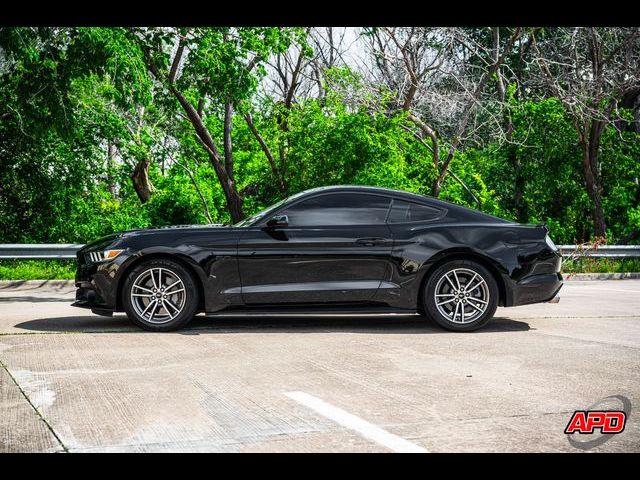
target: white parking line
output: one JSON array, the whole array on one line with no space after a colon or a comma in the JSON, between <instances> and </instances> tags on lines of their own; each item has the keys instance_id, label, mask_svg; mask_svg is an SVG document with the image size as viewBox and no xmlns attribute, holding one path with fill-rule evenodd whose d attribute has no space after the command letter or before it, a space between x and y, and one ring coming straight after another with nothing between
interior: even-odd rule
<instances>
[{"instance_id":1,"label":"white parking line","mask_svg":"<svg viewBox=\"0 0 640 480\"><path fill-rule=\"evenodd\" d=\"M355 431L364 437L395 452L404 453L429 453L427 450L409 441L391 433L358 417L328 403L318 398L301 391L285 392L286 396L309 408L319 414L347 428Z\"/></svg>"}]
</instances>

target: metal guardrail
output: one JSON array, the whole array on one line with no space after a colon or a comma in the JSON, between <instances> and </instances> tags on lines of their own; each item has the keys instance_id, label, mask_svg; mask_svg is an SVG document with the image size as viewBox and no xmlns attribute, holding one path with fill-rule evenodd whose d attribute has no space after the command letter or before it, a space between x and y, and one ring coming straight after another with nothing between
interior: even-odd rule
<instances>
[{"instance_id":1,"label":"metal guardrail","mask_svg":"<svg viewBox=\"0 0 640 480\"><path fill-rule=\"evenodd\" d=\"M75 259L77 251L84 246L81 244L0 244L0 259Z\"/></svg>"},{"instance_id":2,"label":"metal guardrail","mask_svg":"<svg viewBox=\"0 0 640 480\"><path fill-rule=\"evenodd\" d=\"M561 254L565 257L573 253L575 257L615 258L640 258L640 245L613 245L599 246L596 248L585 248L578 251L579 246L575 245L560 245L559 247Z\"/></svg>"},{"instance_id":3,"label":"metal guardrail","mask_svg":"<svg viewBox=\"0 0 640 480\"><path fill-rule=\"evenodd\" d=\"M83 247L83 244L0 244L0 259L74 259L78 250ZM607 246L600 246L594 249L585 249L577 253L576 257L626 258L640 258L640 245L609 245ZM577 250L578 246L574 245L560 245L558 246L563 256L568 256Z\"/></svg>"}]
</instances>

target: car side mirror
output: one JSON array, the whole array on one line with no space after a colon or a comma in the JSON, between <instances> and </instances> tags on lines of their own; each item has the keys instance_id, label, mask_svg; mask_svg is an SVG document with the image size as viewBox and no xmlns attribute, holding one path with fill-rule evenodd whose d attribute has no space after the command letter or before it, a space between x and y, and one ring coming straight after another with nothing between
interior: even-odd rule
<instances>
[{"instance_id":1,"label":"car side mirror","mask_svg":"<svg viewBox=\"0 0 640 480\"><path fill-rule=\"evenodd\" d=\"M270 228L279 227L284 227L288 226L288 219L287 215L276 215L267 221L266 226Z\"/></svg>"}]
</instances>

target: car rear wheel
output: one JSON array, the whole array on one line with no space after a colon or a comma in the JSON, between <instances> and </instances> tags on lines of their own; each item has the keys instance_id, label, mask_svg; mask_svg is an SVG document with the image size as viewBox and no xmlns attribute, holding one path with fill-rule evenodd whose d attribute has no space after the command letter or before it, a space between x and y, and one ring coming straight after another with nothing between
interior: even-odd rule
<instances>
[{"instance_id":1,"label":"car rear wheel","mask_svg":"<svg viewBox=\"0 0 640 480\"><path fill-rule=\"evenodd\" d=\"M498 299L498 288L494 277L485 267L478 263L470 260L454 260L439 266L431 275L426 283L423 297L424 307L427 314L445 329L453 331L473 331L485 325L493 316L497 307Z\"/></svg>"},{"instance_id":2,"label":"car rear wheel","mask_svg":"<svg viewBox=\"0 0 640 480\"><path fill-rule=\"evenodd\" d=\"M123 306L128 317L131 321L145 330L154 331L171 331L185 326L195 315L199 301L197 285L191 273L179 263L170 260L156 259L141 263L128 273L123 290Z\"/></svg>"}]
</instances>

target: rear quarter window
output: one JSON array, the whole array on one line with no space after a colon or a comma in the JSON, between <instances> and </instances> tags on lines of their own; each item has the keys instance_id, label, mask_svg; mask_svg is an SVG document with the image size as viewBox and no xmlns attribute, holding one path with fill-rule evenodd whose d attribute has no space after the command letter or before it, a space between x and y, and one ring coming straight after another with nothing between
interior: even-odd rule
<instances>
[{"instance_id":1,"label":"rear quarter window","mask_svg":"<svg viewBox=\"0 0 640 480\"><path fill-rule=\"evenodd\" d=\"M388 223L402 223L428 221L434 220L441 217L444 212L437 208L411 202L394 199L388 217Z\"/></svg>"}]
</instances>

